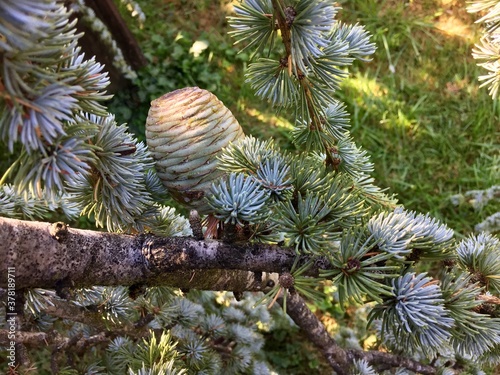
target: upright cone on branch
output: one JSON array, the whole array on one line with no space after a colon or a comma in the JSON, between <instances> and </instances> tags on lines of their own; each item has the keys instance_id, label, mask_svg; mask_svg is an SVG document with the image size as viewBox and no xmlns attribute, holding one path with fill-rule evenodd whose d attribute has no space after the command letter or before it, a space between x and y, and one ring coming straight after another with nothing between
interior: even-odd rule
<instances>
[{"instance_id":1,"label":"upright cone on branch","mask_svg":"<svg viewBox=\"0 0 500 375\"><path fill-rule=\"evenodd\" d=\"M159 98L152 101L146 124L146 137L148 146L156 162L156 168L159 176L165 186L174 198L180 203L203 214L208 214L211 210L204 198L211 186L212 182L224 174L217 167L217 156L225 146L232 142L244 137L243 131L236 119L217 97L208 91L195 87L188 87L168 93Z\"/></svg>"}]
</instances>

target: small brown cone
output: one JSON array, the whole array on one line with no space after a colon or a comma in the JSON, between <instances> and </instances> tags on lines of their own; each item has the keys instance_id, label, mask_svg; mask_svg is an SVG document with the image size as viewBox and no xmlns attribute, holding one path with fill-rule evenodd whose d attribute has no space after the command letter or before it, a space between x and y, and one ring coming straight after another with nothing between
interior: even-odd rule
<instances>
[{"instance_id":1,"label":"small brown cone","mask_svg":"<svg viewBox=\"0 0 500 375\"><path fill-rule=\"evenodd\" d=\"M225 146L232 142L244 137L243 131L236 119L217 97L208 91L195 87L189 87L171 92L157 99L152 101L146 124L146 138L148 146L156 163L157 172L164 185L175 199L182 204L203 214L209 213L211 209L203 198L208 192L213 181L225 173L217 168L217 156Z\"/></svg>"}]
</instances>

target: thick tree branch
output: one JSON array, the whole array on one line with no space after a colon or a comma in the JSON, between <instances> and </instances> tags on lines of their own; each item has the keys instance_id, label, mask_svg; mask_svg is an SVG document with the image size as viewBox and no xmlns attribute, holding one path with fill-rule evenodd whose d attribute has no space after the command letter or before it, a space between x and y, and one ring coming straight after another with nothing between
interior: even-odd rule
<instances>
[{"instance_id":1,"label":"thick tree branch","mask_svg":"<svg viewBox=\"0 0 500 375\"><path fill-rule=\"evenodd\" d=\"M141 235L137 236L67 228L61 223L52 224L43 222L34 222L9 219L0 217L0 270L4 276L10 266L15 272L15 289L35 287L39 288L58 289L65 287L80 287L98 285L165 285L187 289L225 290L240 291L256 291L265 289L270 280L277 281L276 276L271 273L290 269L296 256L293 250L264 244L235 243L229 244L223 242L181 237L168 238L151 235ZM0 281L0 287L6 287L8 281L3 277ZM319 269L315 268L309 272L317 273Z\"/></svg>"},{"instance_id":2,"label":"thick tree branch","mask_svg":"<svg viewBox=\"0 0 500 375\"><path fill-rule=\"evenodd\" d=\"M235 243L229 244L222 242L176 237L167 238L150 235L135 236L67 228L61 223L55 224L0 218L0 262L3 274L15 274L15 289L35 287L46 288L80 287L98 285L167 285L186 289L229 290L237 291L264 290L270 281L278 282L276 272L290 269L296 256L293 250L262 244ZM424 374L435 374L435 369L409 359L381 352L345 351L336 344L323 326L297 294L291 294L287 302L288 314L304 331L312 342L320 349L334 370L342 375L355 358L364 358L374 366L382 365L386 368L401 367ZM60 317L95 324L99 319L94 320L88 313L75 306L60 306L63 302L57 301L45 312ZM27 334L18 340L29 344L42 340L57 341L61 338ZM7 279L1 279L0 287L7 287ZM313 267L312 274L317 274L319 268Z\"/></svg>"}]
</instances>

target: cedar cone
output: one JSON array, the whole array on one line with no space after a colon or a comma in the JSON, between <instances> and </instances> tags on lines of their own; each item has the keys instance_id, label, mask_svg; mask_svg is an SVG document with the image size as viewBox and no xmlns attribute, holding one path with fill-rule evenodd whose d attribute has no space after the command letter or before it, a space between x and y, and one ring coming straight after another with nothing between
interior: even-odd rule
<instances>
[{"instance_id":1,"label":"cedar cone","mask_svg":"<svg viewBox=\"0 0 500 375\"><path fill-rule=\"evenodd\" d=\"M168 93L159 98L152 101L146 124L146 138L149 149L156 162L156 168L159 177L174 199L191 209L195 209L201 214L206 214L212 211L204 198L208 193L213 182L225 173L217 168L217 156L226 145L245 136L238 122L232 114L215 95L197 87L188 87Z\"/></svg>"}]
</instances>

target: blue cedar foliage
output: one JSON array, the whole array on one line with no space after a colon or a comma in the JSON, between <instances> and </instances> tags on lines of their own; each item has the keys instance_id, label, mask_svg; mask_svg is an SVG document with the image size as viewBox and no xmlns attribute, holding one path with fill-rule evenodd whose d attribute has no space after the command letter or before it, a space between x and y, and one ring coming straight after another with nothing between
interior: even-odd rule
<instances>
[{"instance_id":1,"label":"blue cedar foliage","mask_svg":"<svg viewBox=\"0 0 500 375\"><path fill-rule=\"evenodd\" d=\"M368 61L375 48L362 26L345 25L334 18L338 9L331 0L248 0L235 7L236 15L229 20L239 44L254 53L245 77L259 96L279 109L295 107L296 121L292 136L300 151L295 154L281 152L270 140L262 141L249 137L228 146L219 158L219 167L228 174L213 185L210 201L219 220L249 229L253 239L294 247L299 259L306 254L310 262L290 271L295 291L314 300L320 282L330 279L342 304L377 301L371 317L381 319L381 334L391 349L417 351L423 360L431 360L438 352L452 363L460 356L466 356L476 364L499 363L498 311L489 312L485 297L499 298L500 286L499 242L496 237L482 234L464 239L457 245L449 228L427 215L406 211L376 185L370 175L373 166L367 155L351 138L346 107L333 96L354 60ZM101 226L113 231L153 232L168 235L189 235L188 222L161 204L166 195L156 177L148 150L115 121L102 104L108 79L101 65L83 55L77 45L78 37L69 13L60 3L49 1L13 0L0 2L0 53L2 60L0 107L0 137L11 152L20 150L19 157L1 179L0 214L13 217L44 217L59 207L68 215L89 215ZM250 294L238 303L231 295L193 292L187 296L164 287L151 288L133 301L124 288L96 287L74 291L71 303L89 308L99 305L109 324L151 314L150 328L170 331L157 341L153 335L142 342L123 337L115 339L108 348L110 370L135 373L181 373L188 368L207 373L269 372L262 348L263 338L258 328L272 325L268 310ZM45 329L51 327L54 320L41 313L50 299L44 290L28 294L27 312ZM419 260L456 262L456 266L432 277L416 272ZM275 46L280 36L275 23L282 16L291 37L288 56ZM215 345L222 341L238 344L223 360ZM319 280L307 277L307 268L317 260L323 267ZM358 373L373 373L369 365L359 360L354 367ZM76 323L70 333L87 335L91 329ZM149 362L151 352L160 362ZM495 81L488 81L495 96ZM273 293L285 288L278 284Z\"/></svg>"},{"instance_id":2,"label":"blue cedar foliage","mask_svg":"<svg viewBox=\"0 0 500 375\"><path fill-rule=\"evenodd\" d=\"M484 23L485 27L483 31L483 35L479 43L475 47L472 54L474 58L478 60L478 65L484 68L488 72L480 77L481 87L485 86L488 87L490 95L495 99L498 97L498 92L500 85L500 81L498 61L498 50L500 42L499 19L499 11L498 2L486 0L476 0L469 3L467 10L472 13L476 13L481 12L481 18L476 22Z\"/></svg>"},{"instance_id":3,"label":"blue cedar foliage","mask_svg":"<svg viewBox=\"0 0 500 375\"><path fill-rule=\"evenodd\" d=\"M246 177L242 174L237 175L233 173L229 175L227 181L223 180L218 183L213 184L211 190L212 194L209 199L209 203L215 212L215 216L226 223L243 225L245 221L252 224L263 220L267 215L267 209L264 207L269 197L266 191L260 187L261 183L252 177Z\"/></svg>"},{"instance_id":4,"label":"blue cedar foliage","mask_svg":"<svg viewBox=\"0 0 500 375\"><path fill-rule=\"evenodd\" d=\"M458 339L464 337L448 311L437 279L415 272L412 265L422 259L451 261L455 256L456 246L453 231L430 216L407 211L402 207L395 209L395 201L374 184L370 176L373 166L365 152L355 144L349 132L349 121L343 105L333 97L342 79L347 76L346 68L356 59L368 61L375 48L365 30L359 25L346 25L334 20L335 8L333 3L324 1L273 1L245 2L244 7L273 6L281 10L291 37L289 58L268 53L265 57L261 52L267 48L272 49L269 38L259 40L259 47L246 73L247 80L260 97L279 109L292 106L297 109L295 130L292 132L296 145L306 152L296 157L285 156L289 161L292 186L290 197L272 207L274 214L270 217L284 235L285 243L295 248L299 254L327 255L331 269L326 270L320 275L333 281L342 302L354 300L360 303L370 300L380 301L372 315L383 318L382 333L400 343L399 348L405 347L433 358L441 349L448 348L448 343L454 334L460 345L455 347L458 353L473 353L478 359L481 354L470 339ZM221 158L228 171L253 175L259 163L259 155L273 147L255 144L255 148L248 152L230 147ZM230 23L238 30L237 37L242 43L256 41L248 24L239 20L242 10L238 8ZM342 195L334 195L335 190L325 190L325 185L332 181L330 173L342 177L337 183L348 191L351 198L349 204L340 204ZM483 260L478 274L500 274L492 260L489 269ZM261 28L271 34L279 14L274 14L274 23L262 20ZM494 343L496 339L492 331L485 328L482 334ZM495 288L494 277L483 280L486 287ZM352 218L340 226L331 217ZM268 158L277 158L274 150ZM356 198L363 206L355 206ZM446 354L453 358L453 349ZM487 256L476 254L476 259ZM247 44L250 50L256 44ZM350 210L352 215L343 215Z\"/></svg>"},{"instance_id":5,"label":"blue cedar foliage","mask_svg":"<svg viewBox=\"0 0 500 375\"><path fill-rule=\"evenodd\" d=\"M425 355L433 357L446 347L451 337L451 329L454 325L454 320L450 316L444 305L442 293L436 281L424 274L407 273L392 281L392 294L372 310L370 319L380 318L382 322L382 334L386 333L394 338L397 348L408 353L415 351L422 351Z\"/></svg>"}]
</instances>

